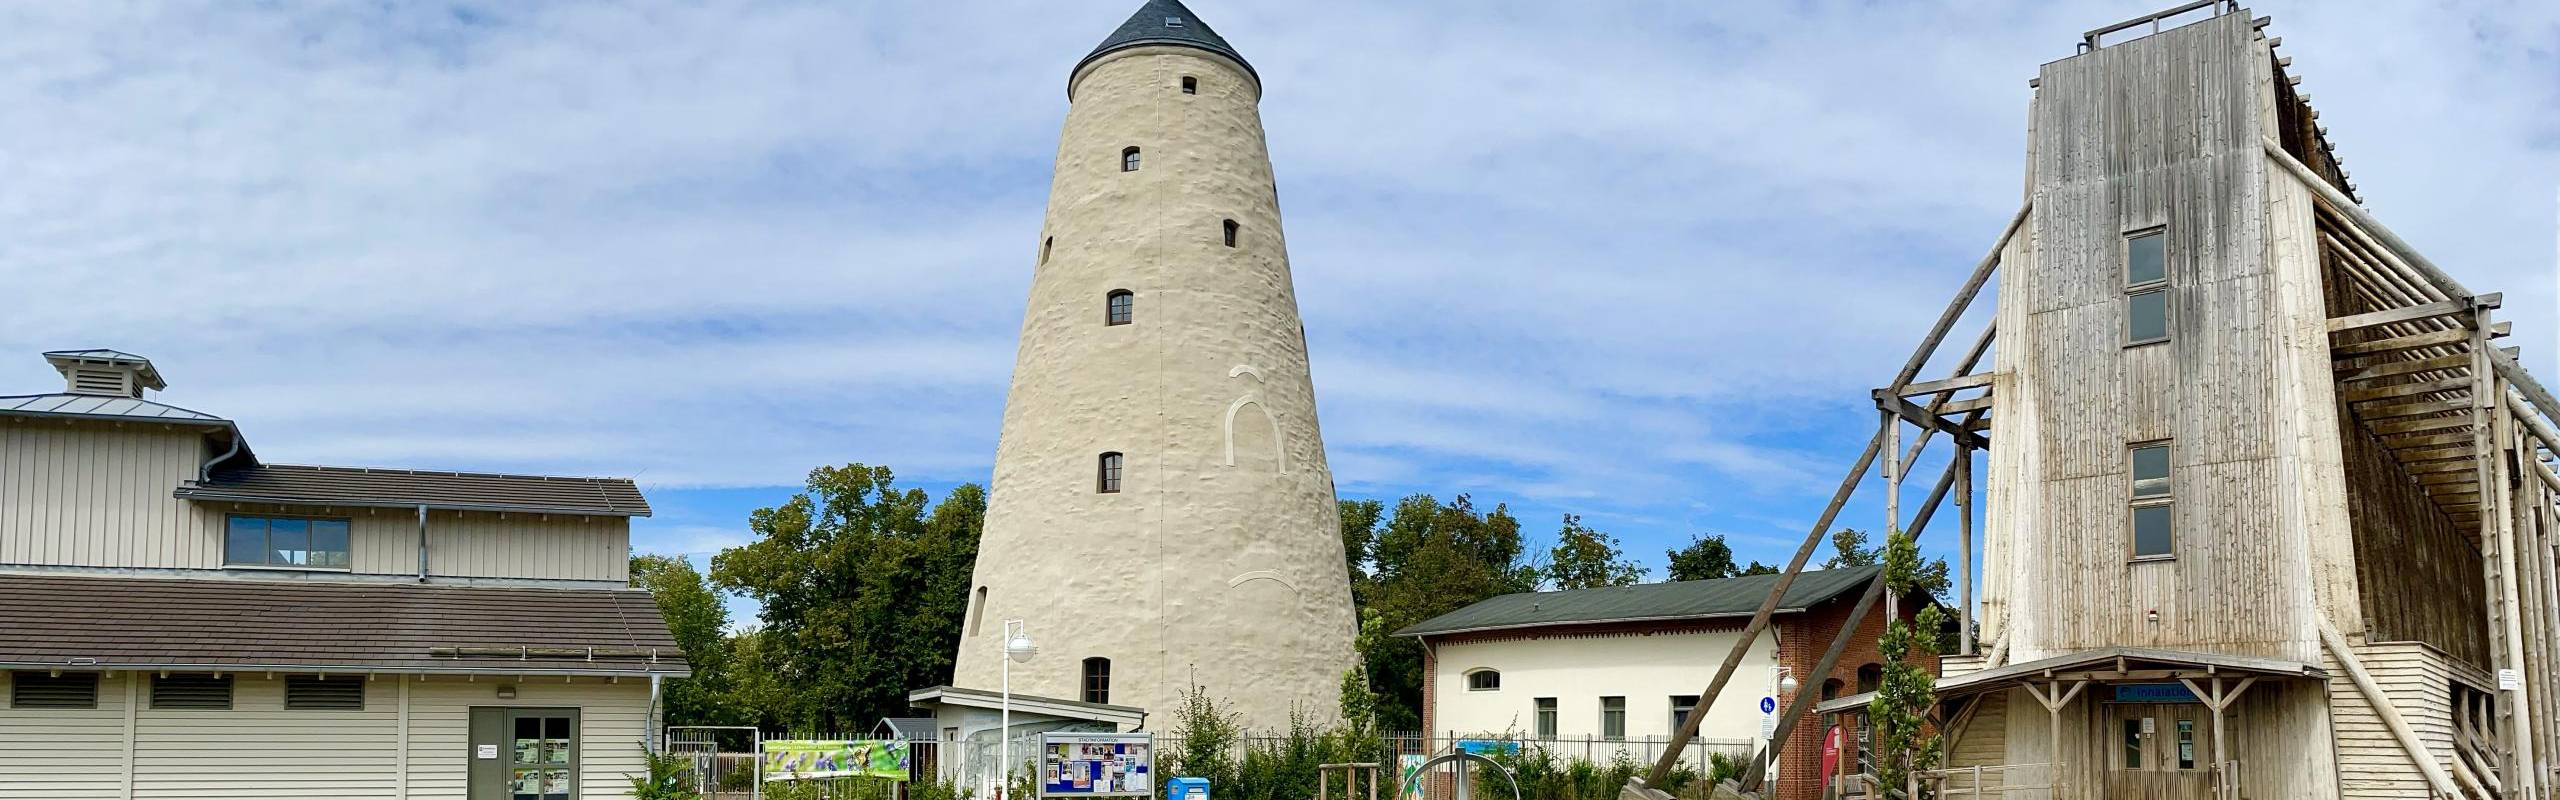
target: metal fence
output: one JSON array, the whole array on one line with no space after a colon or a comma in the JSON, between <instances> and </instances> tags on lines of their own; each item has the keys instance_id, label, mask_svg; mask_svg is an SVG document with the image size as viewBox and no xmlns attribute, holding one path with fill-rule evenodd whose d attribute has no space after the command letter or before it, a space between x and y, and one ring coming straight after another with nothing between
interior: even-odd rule
<instances>
[{"instance_id":1,"label":"metal fence","mask_svg":"<svg viewBox=\"0 0 2560 800\"><path fill-rule=\"evenodd\" d=\"M1645 766L1653 764L1668 749L1670 736L1617 737L1591 736L1536 737L1513 734L1469 734L1451 731L1428 734L1413 732L1392 734L1387 738L1397 755L1435 755L1463 745L1490 754L1496 750L1544 754L1557 762L1586 761L1603 766L1622 760ZM1720 755L1737 763L1747 763L1759 749L1758 739L1725 739L1700 737L1691 739L1679 761L1703 774L1709 772L1715 756Z\"/></svg>"}]
</instances>

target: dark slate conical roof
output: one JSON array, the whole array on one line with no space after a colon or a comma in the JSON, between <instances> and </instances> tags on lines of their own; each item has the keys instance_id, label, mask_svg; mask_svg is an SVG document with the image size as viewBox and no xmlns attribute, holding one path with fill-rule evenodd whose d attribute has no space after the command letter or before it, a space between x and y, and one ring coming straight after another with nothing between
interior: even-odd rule
<instances>
[{"instance_id":1,"label":"dark slate conical roof","mask_svg":"<svg viewBox=\"0 0 2560 800\"><path fill-rule=\"evenodd\" d=\"M1258 75L1247 61L1217 33L1197 17L1179 0L1146 0L1142 6L1071 70L1071 76L1108 53L1139 46L1160 45L1196 48L1223 56L1236 62L1258 81Z\"/></svg>"}]
</instances>

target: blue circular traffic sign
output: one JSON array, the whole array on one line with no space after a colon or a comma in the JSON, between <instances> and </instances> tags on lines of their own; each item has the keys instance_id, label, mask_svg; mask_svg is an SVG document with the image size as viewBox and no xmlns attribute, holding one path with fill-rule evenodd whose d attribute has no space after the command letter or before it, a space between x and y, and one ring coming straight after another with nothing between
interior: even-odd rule
<instances>
[{"instance_id":1,"label":"blue circular traffic sign","mask_svg":"<svg viewBox=\"0 0 2560 800\"><path fill-rule=\"evenodd\" d=\"M1767 714L1774 713L1776 706L1776 700L1772 697L1768 697L1764 696L1759 703L1759 708L1763 714Z\"/></svg>"}]
</instances>

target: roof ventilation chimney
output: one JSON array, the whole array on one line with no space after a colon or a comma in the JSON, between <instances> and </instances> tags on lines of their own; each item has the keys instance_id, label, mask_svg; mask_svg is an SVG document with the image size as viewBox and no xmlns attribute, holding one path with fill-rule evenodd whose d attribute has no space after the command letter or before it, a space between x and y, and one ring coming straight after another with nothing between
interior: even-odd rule
<instances>
[{"instance_id":1,"label":"roof ventilation chimney","mask_svg":"<svg viewBox=\"0 0 2560 800\"><path fill-rule=\"evenodd\" d=\"M149 360L138 355L105 349L49 351L42 355L65 377L67 394L141 398L145 390L164 390L166 385Z\"/></svg>"}]
</instances>

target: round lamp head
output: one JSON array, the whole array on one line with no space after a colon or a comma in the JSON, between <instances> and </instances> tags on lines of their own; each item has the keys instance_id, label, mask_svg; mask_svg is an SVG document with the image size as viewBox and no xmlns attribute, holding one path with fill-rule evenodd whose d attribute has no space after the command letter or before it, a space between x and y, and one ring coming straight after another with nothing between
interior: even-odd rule
<instances>
[{"instance_id":1,"label":"round lamp head","mask_svg":"<svg viewBox=\"0 0 2560 800\"><path fill-rule=\"evenodd\" d=\"M1781 675L1778 685L1780 692L1785 693L1794 693L1799 687L1799 683L1792 674Z\"/></svg>"},{"instance_id":2,"label":"round lamp head","mask_svg":"<svg viewBox=\"0 0 2560 800\"><path fill-rule=\"evenodd\" d=\"M1025 662L1033 655L1037 653L1037 648L1032 639L1025 634L1018 634L1007 641L1005 648L1006 656L1016 662Z\"/></svg>"}]
</instances>

